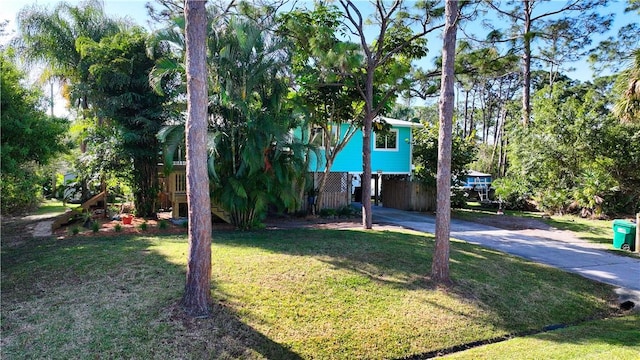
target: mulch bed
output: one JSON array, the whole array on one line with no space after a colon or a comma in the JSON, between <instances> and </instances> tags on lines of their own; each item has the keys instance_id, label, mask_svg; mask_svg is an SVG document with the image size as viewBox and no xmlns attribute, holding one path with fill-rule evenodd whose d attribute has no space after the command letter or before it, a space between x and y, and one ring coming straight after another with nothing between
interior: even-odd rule
<instances>
[{"instance_id":1,"label":"mulch bed","mask_svg":"<svg viewBox=\"0 0 640 360\"><path fill-rule=\"evenodd\" d=\"M159 219L147 219L135 217L132 219L131 224L124 224L122 220L116 220L106 219L102 217L96 217L92 220L100 224L99 232L95 232L90 228L84 228L80 222L71 223L56 230L53 235L59 239L63 239L75 236L102 236L138 235L181 234L187 234L187 228L181 224L176 224L170 220L170 214L164 214L160 213ZM282 217L268 218L265 222L265 228L269 230L303 228L330 229L338 229L361 228L360 218L331 218L311 217L304 218L292 217ZM213 222L212 226L213 232L219 232L236 231L236 228L231 224L219 222ZM160 229L160 221L166 222L166 228ZM75 235L71 234L74 228L78 228L79 233ZM147 224L145 231L140 227L145 223ZM116 225L120 224L120 230L116 232Z\"/></svg>"},{"instance_id":2,"label":"mulch bed","mask_svg":"<svg viewBox=\"0 0 640 360\"><path fill-rule=\"evenodd\" d=\"M106 219L102 217L97 217L92 220L100 225L98 232L95 232L90 228L83 227L81 222L75 222L64 226L54 231L54 236L59 239L62 239L75 236L114 236L134 234L140 235L173 234L187 233L187 229L181 225L175 225L165 218L166 224L166 228L160 229L159 224L162 219L146 219L134 217L130 224L124 224L122 220L116 220ZM72 233L75 228L79 229L79 234L73 235ZM143 223L147 223L145 231L141 228ZM117 224L120 226L120 230L116 231Z\"/></svg>"}]
</instances>

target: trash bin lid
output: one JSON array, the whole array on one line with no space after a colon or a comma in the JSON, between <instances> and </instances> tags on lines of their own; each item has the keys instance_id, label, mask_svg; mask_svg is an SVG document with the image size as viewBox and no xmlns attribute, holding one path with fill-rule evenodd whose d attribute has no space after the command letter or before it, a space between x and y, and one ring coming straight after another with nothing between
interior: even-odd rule
<instances>
[{"instance_id":1,"label":"trash bin lid","mask_svg":"<svg viewBox=\"0 0 640 360\"><path fill-rule=\"evenodd\" d=\"M636 228L636 224L632 222L622 219L618 219L614 220L612 225L614 229L619 227L623 227L636 230L634 229Z\"/></svg>"}]
</instances>

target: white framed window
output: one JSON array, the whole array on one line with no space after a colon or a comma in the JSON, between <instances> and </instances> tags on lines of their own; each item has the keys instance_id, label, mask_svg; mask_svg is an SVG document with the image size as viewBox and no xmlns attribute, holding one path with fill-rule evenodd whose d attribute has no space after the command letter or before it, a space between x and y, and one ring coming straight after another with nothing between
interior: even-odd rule
<instances>
[{"instance_id":1,"label":"white framed window","mask_svg":"<svg viewBox=\"0 0 640 360\"><path fill-rule=\"evenodd\" d=\"M384 134L380 134L374 133L374 138L375 150L398 150L398 129L392 129Z\"/></svg>"},{"instance_id":2,"label":"white framed window","mask_svg":"<svg viewBox=\"0 0 640 360\"><path fill-rule=\"evenodd\" d=\"M313 127L311 131L312 140L311 143L319 147L324 148L325 142L325 133L321 127ZM339 127L335 126L329 125L329 130L331 134L330 142L331 148L338 142L339 132Z\"/></svg>"}]
</instances>

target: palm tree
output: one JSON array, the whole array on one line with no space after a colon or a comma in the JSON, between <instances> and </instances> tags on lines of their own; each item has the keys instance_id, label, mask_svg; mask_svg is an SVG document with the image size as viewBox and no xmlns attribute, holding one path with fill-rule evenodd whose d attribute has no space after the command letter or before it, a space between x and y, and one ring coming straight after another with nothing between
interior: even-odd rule
<instances>
[{"instance_id":1,"label":"palm tree","mask_svg":"<svg viewBox=\"0 0 640 360\"><path fill-rule=\"evenodd\" d=\"M47 8L34 5L23 8L18 14L17 21L19 35L13 43L27 63L40 63L46 66L42 75L45 80L58 80L62 85L62 92L70 106L78 107L81 111L81 122L90 106L89 91L87 81L89 77L89 66L78 51L76 41L81 38L87 38L99 42L101 38L115 34L119 31L121 23L106 16L102 2L98 0L87 0L74 6L62 1L49 12ZM88 197L86 179L82 179L82 198ZM81 142L81 151L86 152L86 142L83 138ZM82 136L87 137L86 131Z\"/></svg>"},{"instance_id":2,"label":"palm tree","mask_svg":"<svg viewBox=\"0 0 640 360\"><path fill-rule=\"evenodd\" d=\"M291 109L285 106L283 100L288 90L283 74L285 54L282 44L255 22L237 17L231 17L219 22L214 33L209 34L209 123L208 127L209 175L212 181L212 195L214 200L220 204L230 213L232 222L239 228L253 227L265 212L268 204L275 204L281 209L295 209L299 203L295 183L303 179L300 175L304 170L301 145L294 143L288 132L294 127ZM164 128L159 135L165 146L165 164L171 164L174 152L184 145L184 124L174 124ZM176 58L158 64L152 76L152 82L159 81L153 77L181 76L179 53ZM180 48L180 38L173 35L166 36L172 45Z\"/></svg>"},{"instance_id":3,"label":"palm tree","mask_svg":"<svg viewBox=\"0 0 640 360\"><path fill-rule=\"evenodd\" d=\"M283 105L283 100L288 91L282 72L284 68L284 50L280 41L266 32L253 21L232 17L223 31L210 42L210 51L213 57L212 66L212 94L211 109L215 119L211 125L216 135L216 151L212 154L215 171L213 196L230 212L232 221L236 226L244 228L253 226L266 209L268 204L275 204L282 208L295 209L298 204L295 188L291 185L304 178L298 175L304 171L301 149L289 138L289 130L294 127L291 109Z\"/></svg>"},{"instance_id":4,"label":"palm tree","mask_svg":"<svg viewBox=\"0 0 640 360\"><path fill-rule=\"evenodd\" d=\"M633 53L633 62L631 66L620 74L616 86L620 94L621 94L613 109L615 114L623 121L633 123L640 123L640 49L635 49Z\"/></svg>"},{"instance_id":5,"label":"palm tree","mask_svg":"<svg viewBox=\"0 0 640 360\"><path fill-rule=\"evenodd\" d=\"M98 42L102 37L112 35L118 32L121 23L106 16L102 2L98 0L88 0L75 6L62 2L57 5L49 12L47 8L34 5L23 8L18 14L17 21L19 36L14 44L26 60L32 63L44 63L47 67L45 73L47 77L61 81L64 85L64 91L69 101L83 109L89 109L89 100L85 85L88 75L88 66L84 63L76 45L76 40L85 37Z\"/></svg>"}]
</instances>

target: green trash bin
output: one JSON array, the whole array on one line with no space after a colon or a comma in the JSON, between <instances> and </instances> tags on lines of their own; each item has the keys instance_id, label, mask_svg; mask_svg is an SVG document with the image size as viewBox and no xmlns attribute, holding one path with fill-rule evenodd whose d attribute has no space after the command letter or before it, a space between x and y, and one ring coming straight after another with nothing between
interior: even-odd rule
<instances>
[{"instance_id":1,"label":"green trash bin","mask_svg":"<svg viewBox=\"0 0 640 360\"><path fill-rule=\"evenodd\" d=\"M619 249L635 251L635 242L636 224L625 220L618 219L613 221L613 248Z\"/></svg>"}]
</instances>

